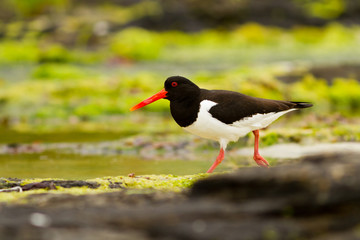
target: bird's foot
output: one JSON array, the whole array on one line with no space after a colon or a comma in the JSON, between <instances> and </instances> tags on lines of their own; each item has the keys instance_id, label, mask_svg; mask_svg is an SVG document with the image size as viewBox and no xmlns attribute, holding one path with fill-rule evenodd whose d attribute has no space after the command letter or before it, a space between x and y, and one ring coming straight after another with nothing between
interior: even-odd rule
<instances>
[{"instance_id":1,"label":"bird's foot","mask_svg":"<svg viewBox=\"0 0 360 240\"><path fill-rule=\"evenodd\" d=\"M267 160L266 160L259 154L255 154L253 158L258 165L262 167L268 168L270 165Z\"/></svg>"}]
</instances>

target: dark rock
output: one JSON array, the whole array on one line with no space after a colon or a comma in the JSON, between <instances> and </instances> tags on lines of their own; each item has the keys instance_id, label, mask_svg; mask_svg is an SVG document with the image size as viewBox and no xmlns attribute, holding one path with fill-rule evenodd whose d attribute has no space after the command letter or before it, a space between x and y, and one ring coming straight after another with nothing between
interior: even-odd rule
<instances>
[{"instance_id":1,"label":"dark rock","mask_svg":"<svg viewBox=\"0 0 360 240\"><path fill-rule=\"evenodd\" d=\"M93 182L78 180L54 180L56 181L52 181L56 186L60 186L66 188L79 187L83 187L85 186L94 189L98 188L101 185L95 182ZM46 182L48 181L44 181L42 182Z\"/></svg>"},{"instance_id":2,"label":"dark rock","mask_svg":"<svg viewBox=\"0 0 360 240\"><path fill-rule=\"evenodd\" d=\"M339 65L334 65L316 66L309 69L296 72L292 72L286 75L278 76L276 77L281 81L287 83L293 83L302 80L306 75L311 74L316 78L325 79L329 85L333 84L334 80L338 78L343 78L360 79L360 66L357 64L341 64Z\"/></svg>"},{"instance_id":3,"label":"dark rock","mask_svg":"<svg viewBox=\"0 0 360 240\"><path fill-rule=\"evenodd\" d=\"M108 184L109 188L115 189L116 188L124 188L123 183L121 182L113 182L109 181L109 186Z\"/></svg>"},{"instance_id":4,"label":"dark rock","mask_svg":"<svg viewBox=\"0 0 360 240\"><path fill-rule=\"evenodd\" d=\"M324 66L320 66L310 69L310 73L314 75L317 78L321 78L327 80L328 84L332 84L333 80L337 78L345 78L360 79L360 66L356 64L341 64L343 65Z\"/></svg>"},{"instance_id":5,"label":"dark rock","mask_svg":"<svg viewBox=\"0 0 360 240\"><path fill-rule=\"evenodd\" d=\"M41 189L45 188L50 189L56 189L56 186L58 186L66 188L78 187L82 187L86 186L86 187L94 189L98 188L101 185L95 182L92 182L80 180L50 180L39 182L32 183L22 186L21 185L22 180L18 179L10 179L12 178L7 179L3 178L4 179L0 179L0 189L16 187L16 186L20 186L22 187L23 191L31 190L36 189Z\"/></svg>"},{"instance_id":6,"label":"dark rock","mask_svg":"<svg viewBox=\"0 0 360 240\"><path fill-rule=\"evenodd\" d=\"M37 189L44 189L55 190L56 188L56 187L53 181L42 181L44 182L40 182L30 183L25 185L21 187L23 191L25 191Z\"/></svg>"},{"instance_id":7,"label":"dark rock","mask_svg":"<svg viewBox=\"0 0 360 240\"><path fill-rule=\"evenodd\" d=\"M20 182L15 182L8 179L2 178L0 178L0 189L9 188L16 187L20 185Z\"/></svg>"}]
</instances>

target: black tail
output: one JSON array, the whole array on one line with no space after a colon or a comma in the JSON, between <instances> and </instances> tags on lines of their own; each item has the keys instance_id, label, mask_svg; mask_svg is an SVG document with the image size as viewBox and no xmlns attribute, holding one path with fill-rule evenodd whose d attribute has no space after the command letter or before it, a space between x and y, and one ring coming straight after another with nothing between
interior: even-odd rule
<instances>
[{"instance_id":1,"label":"black tail","mask_svg":"<svg viewBox=\"0 0 360 240\"><path fill-rule=\"evenodd\" d=\"M294 108L305 108L312 107L313 105L312 103L306 102L291 102L295 104L296 104Z\"/></svg>"}]
</instances>

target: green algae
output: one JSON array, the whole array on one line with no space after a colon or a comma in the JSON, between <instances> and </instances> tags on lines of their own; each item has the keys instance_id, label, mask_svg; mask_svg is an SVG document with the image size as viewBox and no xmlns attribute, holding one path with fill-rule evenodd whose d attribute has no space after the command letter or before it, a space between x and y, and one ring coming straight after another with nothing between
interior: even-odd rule
<instances>
[{"instance_id":1,"label":"green algae","mask_svg":"<svg viewBox=\"0 0 360 240\"><path fill-rule=\"evenodd\" d=\"M151 189L158 190L175 191L177 192L188 188L192 186L195 181L210 175L205 173L201 173L199 174L178 176L169 174L165 175L146 175L131 177L122 176L114 177L105 177L93 179L88 181L94 181L100 183L102 187L108 188L110 183L116 182L120 183L121 187L125 188L134 189Z\"/></svg>"},{"instance_id":2,"label":"green algae","mask_svg":"<svg viewBox=\"0 0 360 240\"><path fill-rule=\"evenodd\" d=\"M27 192L0 192L0 202L11 204L22 204L26 203L26 199L29 195L46 193L59 194L70 194L75 195L94 194L117 191L125 191L129 194L148 193L153 191L180 192L190 188L197 180L205 178L210 175L202 172L201 174L187 175L180 176L168 174L166 175L150 175L134 176L132 177L126 176L104 177L85 180L85 181L98 183L99 187L94 189L85 186L68 188L56 186L56 190L39 189L26 191ZM34 183L44 181L60 181L63 179L52 179L50 178L42 179L36 178L38 179L27 179L19 180L21 186L31 183ZM19 184L19 182L5 179L1 179L9 183ZM112 183L119 183L116 189L112 187ZM0 187L4 189L7 185L0 185Z\"/></svg>"}]
</instances>

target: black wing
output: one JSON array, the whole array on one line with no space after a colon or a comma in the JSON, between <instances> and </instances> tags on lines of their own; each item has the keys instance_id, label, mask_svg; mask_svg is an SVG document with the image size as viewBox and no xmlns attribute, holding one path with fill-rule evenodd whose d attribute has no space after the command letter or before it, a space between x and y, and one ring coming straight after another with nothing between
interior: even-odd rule
<instances>
[{"instance_id":1,"label":"black wing","mask_svg":"<svg viewBox=\"0 0 360 240\"><path fill-rule=\"evenodd\" d=\"M245 95L237 92L221 90L209 90L201 89L201 94L200 96L201 100L208 100L216 102L217 104L209 110L210 114L215 118L227 124L229 124L254 115L259 113L261 114L273 112L279 112L294 108L305 108L313 106L310 103L273 100L258 98Z\"/></svg>"}]
</instances>

